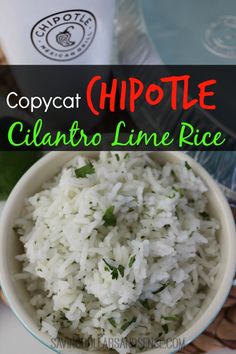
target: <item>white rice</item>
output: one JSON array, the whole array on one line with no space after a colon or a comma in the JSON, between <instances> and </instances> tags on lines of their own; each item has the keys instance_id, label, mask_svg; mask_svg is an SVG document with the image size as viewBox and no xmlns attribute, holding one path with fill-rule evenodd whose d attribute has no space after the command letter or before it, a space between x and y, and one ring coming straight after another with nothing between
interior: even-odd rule
<instances>
[{"instance_id":1,"label":"white rice","mask_svg":"<svg viewBox=\"0 0 236 354\"><path fill-rule=\"evenodd\" d=\"M149 338L157 341L175 337L178 328L184 328L196 317L209 289L214 282L220 258L220 251L216 236L219 223L207 215L206 185L197 177L187 163L160 165L152 160L147 153L121 153L101 152L98 160L91 161L95 171L84 178L76 178L75 170L88 164L87 158L79 156L64 167L61 173L43 187L41 191L27 200L21 218L15 223L26 253L17 258L23 263L23 273L16 276L25 281L31 297L31 304L35 307L41 329L53 338L62 335L83 341L94 339L123 353L137 351L138 343L135 348L128 344L134 338ZM110 207L114 208L112 215L115 219L116 226L105 225L104 216ZM116 339L125 340L127 344L126 348L113 345L116 341L106 339Z\"/></svg>"}]
</instances>

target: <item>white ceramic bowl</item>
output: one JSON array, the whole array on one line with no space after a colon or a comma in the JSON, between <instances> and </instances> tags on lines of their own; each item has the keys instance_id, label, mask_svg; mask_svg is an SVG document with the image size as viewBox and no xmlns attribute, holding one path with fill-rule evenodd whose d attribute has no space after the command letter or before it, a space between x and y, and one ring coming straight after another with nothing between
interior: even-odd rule
<instances>
[{"instance_id":1,"label":"white ceramic bowl","mask_svg":"<svg viewBox=\"0 0 236 354\"><path fill-rule=\"evenodd\" d=\"M74 157L79 152L51 152L36 163L20 180L12 192L5 206L0 223L0 279L3 290L10 306L18 318L28 331L37 339L50 348L54 345L48 336L40 332L36 320L35 311L29 303L29 296L26 291L23 281L18 281L14 279L14 274L20 271L20 263L15 260L15 256L22 252L22 246L13 230L14 222L20 213L25 199L40 190L43 183L55 175L65 163ZM149 350L147 353L151 354L164 354L179 350L176 344L181 343L187 344L197 337L210 323L215 317L220 310L230 290L235 272L236 260L236 237L234 220L229 206L225 198L217 185L207 172L197 163L183 153L179 152L154 152L151 156L161 162L167 161L176 162L183 160L187 160L191 165L195 173L202 178L208 187L208 193L210 212L221 222L221 228L218 234L221 247L222 257L220 268L216 281L206 298L199 313L187 330L179 334L177 340L169 343L161 348ZM75 348L73 349L57 349L57 352L77 354L87 352ZM96 159L97 153L82 153Z\"/></svg>"}]
</instances>

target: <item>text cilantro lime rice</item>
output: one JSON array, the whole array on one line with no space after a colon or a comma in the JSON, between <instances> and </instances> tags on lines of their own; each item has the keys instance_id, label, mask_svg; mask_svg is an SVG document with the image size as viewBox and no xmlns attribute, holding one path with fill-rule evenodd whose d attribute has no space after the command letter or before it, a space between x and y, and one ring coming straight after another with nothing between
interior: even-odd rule
<instances>
[{"instance_id":1,"label":"text cilantro lime rice","mask_svg":"<svg viewBox=\"0 0 236 354\"><path fill-rule=\"evenodd\" d=\"M98 160L90 160L79 156L63 168L62 172L27 201L22 217L17 221L16 226L26 253L16 258L23 262L23 273L17 277L25 279L32 303L37 313L39 326L53 338L63 335L89 344L92 339L99 339L100 343L110 346L116 344L116 350L123 353L136 351L143 348L143 341L136 341L136 349L129 342L138 338L150 338L153 343L164 339L173 338L180 327L187 327L198 313L207 291L211 287L216 275L220 257L220 250L215 234L219 226L218 222L208 215L206 192L207 188L200 178L196 177L188 163L175 164L167 163L162 166L152 160L147 153L119 153L101 152ZM109 340L114 338L130 344L118 347L116 341Z\"/></svg>"}]
</instances>

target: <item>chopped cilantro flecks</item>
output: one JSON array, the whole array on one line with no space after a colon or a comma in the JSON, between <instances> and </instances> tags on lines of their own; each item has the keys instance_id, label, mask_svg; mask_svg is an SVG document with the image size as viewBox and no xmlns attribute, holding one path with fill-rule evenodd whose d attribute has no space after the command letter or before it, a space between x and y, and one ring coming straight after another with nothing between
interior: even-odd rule
<instances>
[{"instance_id":1,"label":"chopped cilantro flecks","mask_svg":"<svg viewBox=\"0 0 236 354\"><path fill-rule=\"evenodd\" d=\"M203 218L207 220L211 218L210 217L208 213L206 212L202 212L198 214Z\"/></svg>"},{"instance_id":2,"label":"chopped cilantro flecks","mask_svg":"<svg viewBox=\"0 0 236 354\"><path fill-rule=\"evenodd\" d=\"M88 175L93 174L95 173L95 169L92 163L90 161L88 164L80 168L76 169L75 170L75 174L77 178L86 178Z\"/></svg>"},{"instance_id":3,"label":"chopped cilantro flecks","mask_svg":"<svg viewBox=\"0 0 236 354\"><path fill-rule=\"evenodd\" d=\"M129 268L131 268L134 263L136 259L136 258L135 254L134 256L131 256L129 262Z\"/></svg>"},{"instance_id":4,"label":"chopped cilantro flecks","mask_svg":"<svg viewBox=\"0 0 236 354\"><path fill-rule=\"evenodd\" d=\"M105 222L104 226L116 226L116 216L114 214L114 206L112 206L108 208L105 213L103 217L103 219Z\"/></svg>"},{"instance_id":5,"label":"chopped cilantro flecks","mask_svg":"<svg viewBox=\"0 0 236 354\"><path fill-rule=\"evenodd\" d=\"M108 320L113 327L116 328L116 322L114 318L109 318Z\"/></svg>"},{"instance_id":6,"label":"chopped cilantro flecks","mask_svg":"<svg viewBox=\"0 0 236 354\"><path fill-rule=\"evenodd\" d=\"M165 334L167 334L169 330L169 328L167 324L163 324L165 325L162 325L163 331L164 329Z\"/></svg>"},{"instance_id":7,"label":"chopped cilantro flecks","mask_svg":"<svg viewBox=\"0 0 236 354\"><path fill-rule=\"evenodd\" d=\"M174 178L177 178L175 171L171 170L171 173Z\"/></svg>"},{"instance_id":8,"label":"chopped cilantro flecks","mask_svg":"<svg viewBox=\"0 0 236 354\"><path fill-rule=\"evenodd\" d=\"M113 280L117 280L119 276L118 270L116 268L111 272L112 278Z\"/></svg>"},{"instance_id":9,"label":"chopped cilantro flecks","mask_svg":"<svg viewBox=\"0 0 236 354\"><path fill-rule=\"evenodd\" d=\"M146 300L141 300L139 301L143 306L144 307L148 310L150 310L151 309L150 304L148 300L149 299L144 299Z\"/></svg>"},{"instance_id":10,"label":"chopped cilantro flecks","mask_svg":"<svg viewBox=\"0 0 236 354\"><path fill-rule=\"evenodd\" d=\"M180 319L180 317L175 315L176 316L161 316L161 318L167 321L179 321Z\"/></svg>"},{"instance_id":11,"label":"chopped cilantro flecks","mask_svg":"<svg viewBox=\"0 0 236 354\"><path fill-rule=\"evenodd\" d=\"M120 162L120 158L118 154L115 154L115 156L118 162L119 160Z\"/></svg>"},{"instance_id":12,"label":"chopped cilantro flecks","mask_svg":"<svg viewBox=\"0 0 236 354\"><path fill-rule=\"evenodd\" d=\"M117 267L113 266L110 264L104 259L103 260L107 267L103 268L106 270L104 271L109 271L109 270L111 271L112 279L115 280L113 279L117 280L119 276L119 272L121 276L124 277L124 270L125 270L124 266L120 265Z\"/></svg>"},{"instance_id":13,"label":"chopped cilantro flecks","mask_svg":"<svg viewBox=\"0 0 236 354\"><path fill-rule=\"evenodd\" d=\"M151 293L156 294L157 294L163 291L170 283L168 282L164 284L163 283L162 287L157 290L157 291Z\"/></svg>"},{"instance_id":14,"label":"chopped cilantro flecks","mask_svg":"<svg viewBox=\"0 0 236 354\"><path fill-rule=\"evenodd\" d=\"M118 268L118 270L121 276L124 277L124 273L125 267L123 265L119 265Z\"/></svg>"},{"instance_id":15,"label":"chopped cilantro flecks","mask_svg":"<svg viewBox=\"0 0 236 354\"><path fill-rule=\"evenodd\" d=\"M135 317L133 317L132 320L126 322L121 326L121 330L124 331L133 323L136 322L137 318Z\"/></svg>"},{"instance_id":16,"label":"chopped cilantro flecks","mask_svg":"<svg viewBox=\"0 0 236 354\"><path fill-rule=\"evenodd\" d=\"M172 189L176 192L179 193L180 197L182 198L184 195L184 190L180 188L173 187Z\"/></svg>"},{"instance_id":17,"label":"chopped cilantro flecks","mask_svg":"<svg viewBox=\"0 0 236 354\"><path fill-rule=\"evenodd\" d=\"M129 157L129 153L126 153L124 157L124 159L127 159Z\"/></svg>"},{"instance_id":18,"label":"chopped cilantro flecks","mask_svg":"<svg viewBox=\"0 0 236 354\"><path fill-rule=\"evenodd\" d=\"M118 273L118 269L115 267L111 265L104 259L103 260L107 266L110 270L111 271L112 279L118 279L119 274Z\"/></svg>"},{"instance_id":19,"label":"chopped cilantro flecks","mask_svg":"<svg viewBox=\"0 0 236 354\"><path fill-rule=\"evenodd\" d=\"M60 319L64 321L68 320L67 319L64 313L64 312L61 311L60 314Z\"/></svg>"},{"instance_id":20,"label":"chopped cilantro flecks","mask_svg":"<svg viewBox=\"0 0 236 354\"><path fill-rule=\"evenodd\" d=\"M188 162L186 160L185 162L185 168L186 166L187 170L191 170L192 169Z\"/></svg>"},{"instance_id":21,"label":"chopped cilantro flecks","mask_svg":"<svg viewBox=\"0 0 236 354\"><path fill-rule=\"evenodd\" d=\"M107 265L108 269L112 270L116 268L115 267L111 265L104 259L103 260L106 265Z\"/></svg>"}]
</instances>

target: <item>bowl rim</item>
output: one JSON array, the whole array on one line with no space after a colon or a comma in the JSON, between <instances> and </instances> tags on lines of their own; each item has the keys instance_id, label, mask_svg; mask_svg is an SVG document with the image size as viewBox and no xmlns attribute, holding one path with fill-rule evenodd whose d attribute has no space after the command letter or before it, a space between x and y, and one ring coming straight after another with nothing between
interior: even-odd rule
<instances>
[{"instance_id":1,"label":"bowl rim","mask_svg":"<svg viewBox=\"0 0 236 354\"><path fill-rule=\"evenodd\" d=\"M227 230L224 232L229 234L230 241L227 249L228 255L224 269L223 278L221 283L215 295L214 300L208 306L203 314L185 331L181 334L175 337L185 346L191 342L207 328L217 315L224 303L231 289L236 267L236 237L235 224L231 210L225 197L217 184L205 169L197 162L183 152L171 151L165 151L161 152L151 152L151 154L159 154L171 156L175 158L179 161L188 161L196 174L204 180L214 193L222 212L227 220ZM35 163L21 178L11 193L7 201L0 219L0 245L4 246L4 241L6 244L7 226L4 220L8 218L14 208L14 201L20 193L22 186L30 182L32 178L39 170L48 166L56 159L63 155L68 157L68 162L74 155L79 154L87 155L92 154L99 154L99 152L76 152L68 151L64 152L58 151L54 151L47 154ZM29 323L31 318L24 308L17 303L17 295L10 291L11 278L7 275L6 266L7 262L4 257L4 248L0 246L0 282L5 296L11 308L18 319L27 330L34 337L47 347L57 353L64 353L64 351L57 350L50 345L50 337L38 330L36 324L33 329ZM145 351L148 354L165 354L176 351L181 349L181 346L172 348L163 345L161 348L157 348ZM87 353L90 351L79 349L74 349L70 353ZM66 163L62 162L60 168ZM94 354L99 353L94 351Z\"/></svg>"}]
</instances>

